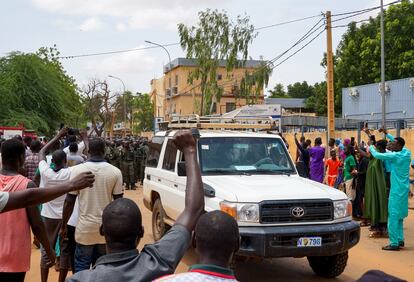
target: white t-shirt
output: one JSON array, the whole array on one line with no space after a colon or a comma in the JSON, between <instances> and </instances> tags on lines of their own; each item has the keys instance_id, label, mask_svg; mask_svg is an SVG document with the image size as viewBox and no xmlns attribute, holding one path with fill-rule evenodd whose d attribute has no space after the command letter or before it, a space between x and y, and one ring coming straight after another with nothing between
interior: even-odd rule
<instances>
[{"instance_id":1,"label":"white t-shirt","mask_svg":"<svg viewBox=\"0 0 414 282\"><path fill-rule=\"evenodd\" d=\"M85 145L83 141L82 141L78 144L78 148L77 155L81 155L80 156L82 155L85 148ZM70 153L69 148L69 146L68 146L63 149L63 150L66 154L67 156Z\"/></svg>"},{"instance_id":2,"label":"white t-shirt","mask_svg":"<svg viewBox=\"0 0 414 282\"><path fill-rule=\"evenodd\" d=\"M0 213L3 210L7 203L9 198L9 193L7 192L0 191Z\"/></svg>"},{"instance_id":3,"label":"white t-shirt","mask_svg":"<svg viewBox=\"0 0 414 282\"><path fill-rule=\"evenodd\" d=\"M67 224L71 226L76 227L77 225L79 214L79 206L78 197L75 202L74 208L71 216L67 223Z\"/></svg>"},{"instance_id":4,"label":"white t-shirt","mask_svg":"<svg viewBox=\"0 0 414 282\"><path fill-rule=\"evenodd\" d=\"M64 168L56 172L52 169L51 169L49 165L46 161L42 160L39 164L39 170L41 178L39 188L49 187L58 185L64 182L69 181L71 173L71 168ZM44 217L55 219L62 219L62 215L64 200L65 202L66 195L63 195L51 201L44 204L42 208L41 215Z\"/></svg>"},{"instance_id":5,"label":"white t-shirt","mask_svg":"<svg viewBox=\"0 0 414 282\"><path fill-rule=\"evenodd\" d=\"M85 245L105 244L105 240L103 236L101 236L99 230L102 223L102 214L104 209L109 203L113 201L113 195L119 195L123 193L122 180L122 175L119 169L106 162L96 162L88 161L84 163L70 168L72 169L71 178L75 177L81 173L91 171L95 177L95 181L92 188L88 188L78 191L72 192L69 194L78 195L79 205L79 218L76 226L75 239L77 243Z\"/></svg>"}]
</instances>

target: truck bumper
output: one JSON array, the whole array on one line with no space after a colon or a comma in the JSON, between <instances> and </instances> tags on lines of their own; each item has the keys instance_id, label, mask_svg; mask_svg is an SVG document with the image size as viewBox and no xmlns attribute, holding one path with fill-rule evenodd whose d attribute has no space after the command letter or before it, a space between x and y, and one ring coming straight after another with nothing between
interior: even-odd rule
<instances>
[{"instance_id":1,"label":"truck bumper","mask_svg":"<svg viewBox=\"0 0 414 282\"><path fill-rule=\"evenodd\" d=\"M353 221L340 223L323 225L278 226L261 227L239 227L241 239L240 249L238 255L244 256L265 258L282 257L326 256L330 256L344 252L356 245L359 241L360 237L360 227L358 223ZM297 247L297 242L300 237L316 237L322 237L322 246L318 247Z\"/></svg>"}]
</instances>

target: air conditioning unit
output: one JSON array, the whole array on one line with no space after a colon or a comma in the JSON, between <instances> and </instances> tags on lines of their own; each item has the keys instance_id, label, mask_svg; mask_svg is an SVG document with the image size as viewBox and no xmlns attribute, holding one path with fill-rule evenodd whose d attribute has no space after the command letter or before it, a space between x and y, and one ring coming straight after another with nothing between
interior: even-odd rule
<instances>
[{"instance_id":1,"label":"air conditioning unit","mask_svg":"<svg viewBox=\"0 0 414 282\"><path fill-rule=\"evenodd\" d=\"M411 78L409 81L410 89L413 90L414 90L414 78Z\"/></svg>"},{"instance_id":2,"label":"air conditioning unit","mask_svg":"<svg viewBox=\"0 0 414 282\"><path fill-rule=\"evenodd\" d=\"M357 98L359 97L359 93L358 89L354 88L351 88L349 91L349 96L353 98Z\"/></svg>"},{"instance_id":3,"label":"air conditioning unit","mask_svg":"<svg viewBox=\"0 0 414 282\"><path fill-rule=\"evenodd\" d=\"M390 87L389 83L386 82L385 85L385 89L384 89L386 94L389 94L390 92ZM378 88L379 94L381 94L381 83L379 83Z\"/></svg>"}]
</instances>

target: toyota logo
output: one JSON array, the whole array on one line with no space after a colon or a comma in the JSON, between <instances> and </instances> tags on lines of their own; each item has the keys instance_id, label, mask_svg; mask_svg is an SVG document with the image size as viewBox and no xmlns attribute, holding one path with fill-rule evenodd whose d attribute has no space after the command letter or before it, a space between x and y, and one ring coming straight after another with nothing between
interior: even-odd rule
<instances>
[{"instance_id":1,"label":"toyota logo","mask_svg":"<svg viewBox=\"0 0 414 282\"><path fill-rule=\"evenodd\" d=\"M300 207L295 207L291 209L291 213L294 217L299 218L303 217L305 213L305 212L304 208Z\"/></svg>"}]
</instances>

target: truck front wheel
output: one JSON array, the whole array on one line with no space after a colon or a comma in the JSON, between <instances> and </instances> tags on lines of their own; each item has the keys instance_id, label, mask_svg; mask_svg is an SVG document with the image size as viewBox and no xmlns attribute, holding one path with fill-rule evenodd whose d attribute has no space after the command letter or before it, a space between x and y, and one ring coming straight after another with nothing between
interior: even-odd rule
<instances>
[{"instance_id":1,"label":"truck front wheel","mask_svg":"<svg viewBox=\"0 0 414 282\"><path fill-rule=\"evenodd\" d=\"M343 253L331 256L320 256L308 257L308 261L313 271L318 275L322 277L329 278L333 278L338 276L343 273L347 264L348 256L348 252Z\"/></svg>"},{"instance_id":2,"label":"truck front wheel","mask_svg":"<svg viewBox=\"0 0 414 282\"><path fill-rule=\"evenodd\" d=\"M167 231L168 231L169 227L165 222L165 218L166 216L160 199L158 197L155 202L153 206L152 215L152 227L153 237L155 241L156 241L160 240Z\"/></svg>"}]
</instances>

